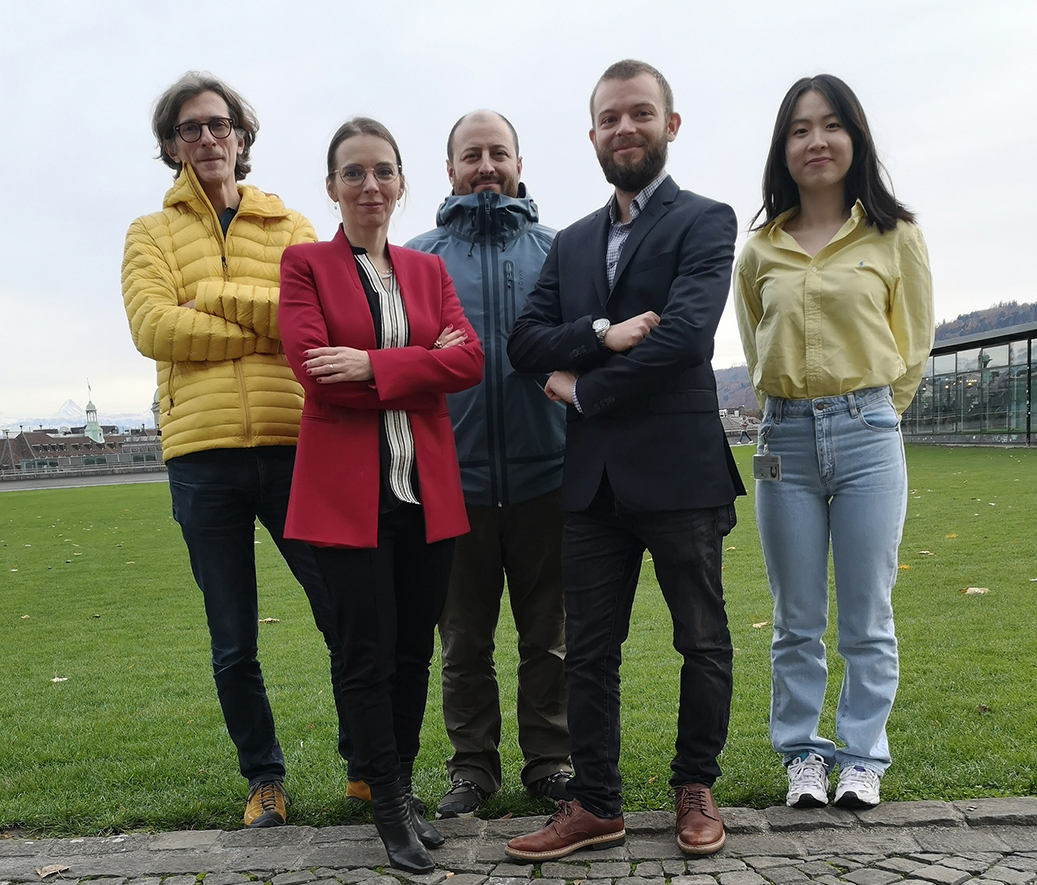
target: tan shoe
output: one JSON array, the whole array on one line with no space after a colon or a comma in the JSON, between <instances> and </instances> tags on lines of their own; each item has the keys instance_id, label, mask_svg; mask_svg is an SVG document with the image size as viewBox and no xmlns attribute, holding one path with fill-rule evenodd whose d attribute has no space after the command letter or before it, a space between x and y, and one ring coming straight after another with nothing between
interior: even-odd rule
<instances>
[{"instance_id":1,"label":"tan shoe","mask_svg":"<svg viewBox=\"0 0 1037 885\"><path fill-rule=\"evenodd\" d=\"M557 810L549 819L544 828L532 834L513 838L505 845L505 853L511 857L535 861L549 860L563 857L581 848L604 849L622 845L625 839L625 832L623 816L613 819L599 817L584 809L578 800L557 802Z\"/></svg>"},{"instance_id":2,"label":"tan shoe","mask_svg":"<svg viewBox=\"0 0 1037 885\"><path fill-rule=\"evenodd\" d=\"M677 843L682 852L693 855L705 855L714 853L724 845L726 837L722 821L718 810L709 788L702 784L685 784L676 787L675 805L676 809L676 829Z\"/></svg>"},{"instance_id":3,"label":"tan shoe","mask_svg":"<svg viewBox=\"0 0 1037 885\"><path fill-rule=\"evenodd\" d=\"M347 780L346 799L352 803L370 803L371 799L371 793L369 787L365 781L361 780Z\"/></svg>"},{"instance_id":4,"label":"tan shoe","mask_svg":"<svg viewBox=\"0 0 1037 885\"><path fill-rule=\"evenodd\" d=\"M245 827L255 828L278 826L283 825L286 820L286 805L291 802L279 781L262 782L249 790L244 816Z\"/></svg>"}]
</instances>

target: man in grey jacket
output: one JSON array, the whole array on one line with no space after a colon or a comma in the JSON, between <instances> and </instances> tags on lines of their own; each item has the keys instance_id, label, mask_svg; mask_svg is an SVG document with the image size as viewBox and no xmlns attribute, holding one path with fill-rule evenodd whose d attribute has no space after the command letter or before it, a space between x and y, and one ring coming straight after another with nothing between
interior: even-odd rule
<instances>
[{"instance_id":1,"label":"man in grey jacket","mask_svg":"<svg viewBox=\"0 0 1037 885\"><path fill-rule=\"evenodd\" d=\"M514 372L506 353L507 336L539 274L555 232L537 223L539 212L520 181L522 165L515 129L501 114L477 110L458 119L447 140L447 171L453 189L437 212L437 227L407 243L409 247L440 255L454 281L463 308L483 344L486 360L483 380L478 386L448 397L471 533L458 538L447 600L440 622L444 721L454 752L446 764L452 787L437 805L437 819L470 815L501 787L501 710L493 656L494 642L505 578L519 639L517 718L519 743L525 762L520 776L529 793L554 800L566 798L571 770L566 712L564 617L560 568L561 515L559 494L565 438L565 409L544 396L541 378Z\"/></svg>"}]
</instances>

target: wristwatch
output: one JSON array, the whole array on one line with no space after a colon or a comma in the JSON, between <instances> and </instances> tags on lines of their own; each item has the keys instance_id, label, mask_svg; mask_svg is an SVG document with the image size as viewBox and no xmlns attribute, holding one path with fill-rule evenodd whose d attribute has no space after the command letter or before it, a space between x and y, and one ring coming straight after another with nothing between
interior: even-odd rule
<instances>
[{"instance_id":1,"label":"wristwatch","mask_svg":"<svg viewBox=\"0 0 1037 885\"><path fill-rule=\"evenodd\" d=\"M599 348L606 349L605 337L611 325L609 318L599 318L592 321L592 328L596 336Z\"/></svg>"}]
</instances>

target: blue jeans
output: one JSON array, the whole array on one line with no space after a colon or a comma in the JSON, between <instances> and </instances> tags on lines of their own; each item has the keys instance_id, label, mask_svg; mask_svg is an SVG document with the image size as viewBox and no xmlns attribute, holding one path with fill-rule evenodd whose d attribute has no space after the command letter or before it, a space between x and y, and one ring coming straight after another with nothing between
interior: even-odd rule
<instances>
[{"instance_id":1,"label":"blue jeans","mask_svg":"<svg viewBox=\"0 0 1037 885\"><path fill-rule=\"evenodd\" d=\"M339 721L339 750L345 759L352 754L341 701L344 672L328 592L309 545L282 537L296 449L288 445L237 449L219 449L182 455L167 462L173 513L187 545L194 577L203 595L210 636L214 679L228 732L237 749L241 774L251 784L284 779L285 767L257 655L258 623L257 584L255 565L255 519L264 525L308 598L318 627L330 652L332 685Z\"/></svg>"},{"instance_id":2,"label":"blue jeans","mask_svg":"<svg viewBox=\"0 0 1037 885\"><path fill-rule=\"evenodd\" d=\"M756 481L756 515L770 588L774 600L770 732L773 747L786 763L799 753L815 753L841 768L858 764L881 774L891 764L885 729L898 685L898 657L890 597L897 573L897 554L906 512L907 490L906 465L898 418L888 387L863 389L847 395L806 400L767 399L757 448L781 456L781 481ZM826 649L821 637L827 626L829 538L834 563L838 645L845 667L836 713L836 737L841 747L817 734L826 687Z\"/></svg>"}]
</instances>

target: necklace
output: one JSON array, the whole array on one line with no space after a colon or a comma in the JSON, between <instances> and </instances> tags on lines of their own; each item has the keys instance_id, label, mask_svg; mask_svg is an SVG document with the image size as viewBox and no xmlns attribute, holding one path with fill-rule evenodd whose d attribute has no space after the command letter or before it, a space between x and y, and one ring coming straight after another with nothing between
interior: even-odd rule
<instances>
[{"instance_id":1,"label":"necklace","mask_svg":"<svg viewBox=\"0 0 1037 885\"><path fill-rule=\"evenodd\" d=\"M392 277L393 271L391 265L388 270L383 272L379 271L379 274L382 279L388 279Z\"/></svg>"}]
</instances>

